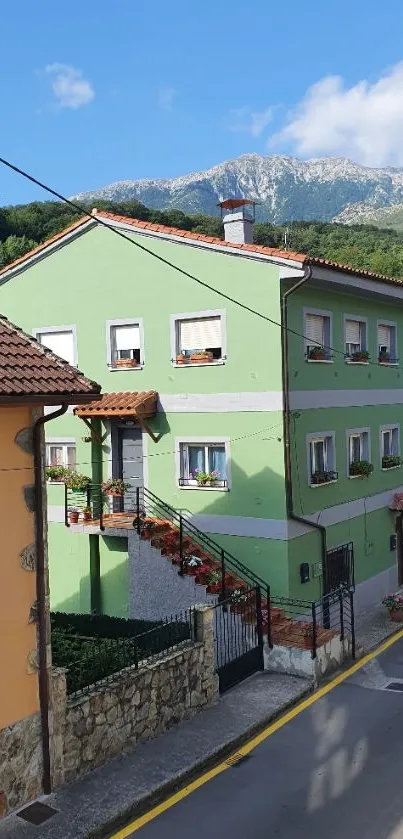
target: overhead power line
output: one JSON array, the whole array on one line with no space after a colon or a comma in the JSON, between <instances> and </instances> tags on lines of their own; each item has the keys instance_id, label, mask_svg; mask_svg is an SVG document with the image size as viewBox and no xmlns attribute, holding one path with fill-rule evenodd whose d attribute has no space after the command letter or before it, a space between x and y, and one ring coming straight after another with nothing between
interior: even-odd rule
<instances>
[{"instance_id":1,"label":"overhead power line","mask_svg":"<svg viewBox=\"0 0 403 839\"><path fill-rule=\"evenodd\" d=\"M246 311L275 326L307 341L314 345L321 346L332 353L342 355L344 359L346 355L343 351L310 339L303 333L289 327L285 328L282 324L253 308L209 284L167 259L156 253L99 217L95 218L99 225L111 231L118 236L189 279ZM0 163L71 207L77 213L88 216L91 220L95 219L91 212L42 182L24 170L7 160L0 157ZM369 365L379 367L378 363L367 361Z\"/></svg>"}]
</instances>

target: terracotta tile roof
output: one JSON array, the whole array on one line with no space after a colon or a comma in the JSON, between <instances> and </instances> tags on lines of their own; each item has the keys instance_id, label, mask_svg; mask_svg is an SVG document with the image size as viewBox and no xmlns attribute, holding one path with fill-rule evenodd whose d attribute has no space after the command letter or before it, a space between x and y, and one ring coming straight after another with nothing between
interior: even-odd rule
<instances>
[{"instance_id":1,"label":"terracotta tile roof","mask_svg":"<svg viewBox=\"0 0 403 839\"><path fill-rule=\"evenodd\" d=\"M11 400L18 397L38 397L38 401L44 404L53 397L63 397L63 401L68 401L74 404L96 398L101 389L100 385L86 378L82 373L54 354L0 314L0 400Z\"/></svg>"},{"instance_id":2,"label":"terracotta tile roof","mask_svg":"<svg viewBox=\"0 0 403 839\"><path fill-rule=\"evenodd\" d=\"M92 214L95 223L96 218L117 223L122 223L136 229L163 234L169 236L181 237L188 240L206 244L215 245L229 250L260 254L264 256L297 262L306 265L321 266L353 275L399 285L403 284L403 279L391 277L368 270L355 268L350 265L345 265L322 258L309 256L308 254L253 244L232 243L215 237L141 220L131 218L104 211L100 211L93 209ZM89 216L84 216L54 236L0 270L0 277L18 266L75 230L91 222Z\"/></svg>"},{"instance_id":3,"label":"terracotta tile roof","mask_svg":"<svg viewBox=\"0 0 403 839\"><path fill-rule=\"evenodd\" d=\"M78 417L137 417L141 419L155 416L157 408L158 393L152 390L150 391L104 393L100 400L75 409L74 412Z\"/></svg>"}]
</instances>

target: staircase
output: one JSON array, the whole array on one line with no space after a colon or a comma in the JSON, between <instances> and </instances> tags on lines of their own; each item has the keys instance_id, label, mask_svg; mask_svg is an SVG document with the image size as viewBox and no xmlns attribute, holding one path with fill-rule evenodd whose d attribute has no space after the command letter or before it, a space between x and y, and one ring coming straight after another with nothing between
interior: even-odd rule
<instances>
[{"instance_id":1,"label":"staircase","mask_svg":"<svg viewBox=\"0 0 403 839\"><path fill-rule=\"evenodd\" d=\"M270 635L271 644L312 649L312 624L310 620L310 604L299 600L300 608L298 621L287 615L287 600L282 598L285 608L276 607L271 603L270 588L266 582L208 536L193 525L187 516L171 507L146 488L138 488L136 502L137 510L133 525L142 541L148 541L155 550L176 568L180 577L192 577L200 592L202 586L206 602L228 601L230 610L237 613L245 591L258 587L261 595L263 635ZM316 646L320 646L335 636L335 631L316 625ZM256 610L251 607L250 612L242 608L242 622L252 624L256 619ZM305 612L306 620L300 621Z\"/></svg>"}]
</instances>

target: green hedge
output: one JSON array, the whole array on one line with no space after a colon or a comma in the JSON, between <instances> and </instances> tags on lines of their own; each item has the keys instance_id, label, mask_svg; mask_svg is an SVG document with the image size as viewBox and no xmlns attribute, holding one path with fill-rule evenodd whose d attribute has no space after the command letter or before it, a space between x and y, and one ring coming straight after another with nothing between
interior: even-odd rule
<instances>
[{"instance_id":1,"label":"green hedge","mask_svg":"<svg viewBox=\"0 0 403 839\"><path fill-rule=\"evenodd\" d=\"M161 621L152 621L132 619L126 619L104 615L86 614L80 614L57 612L51 612L51 622L52 632L55 630L62 630L71 634L103 638L126 638L135 636L148 631L161 624Z\"/></svg>"}]
</instances>

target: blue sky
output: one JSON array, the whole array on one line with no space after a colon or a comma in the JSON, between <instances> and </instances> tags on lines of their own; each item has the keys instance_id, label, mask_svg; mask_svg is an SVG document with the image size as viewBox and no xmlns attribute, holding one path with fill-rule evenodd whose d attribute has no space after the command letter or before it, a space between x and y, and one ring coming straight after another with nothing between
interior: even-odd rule
<instances>
[{"instance_id":1,"label":"blue sky","mask_svg":"<svg viewBox=\"0 0 403 839\"><path fill-rule=\"evenodd\" d=\"M268 0L204 0L203 4L177 0L143 3L131 0L83 0L66 3L21 1L2 8L0 67L1 118L0 156L6 157L68 195L126 178L171 177L205 168L247 152L295 154L303 158L342 154L368 165L403 165L403 7L400 0L390 0L382 5L371 0L338 0L337 5L314 0L273 3ZM42 199L46 196L4 168L0 170L0 205Z\"/></svg>"}]
</instances>

